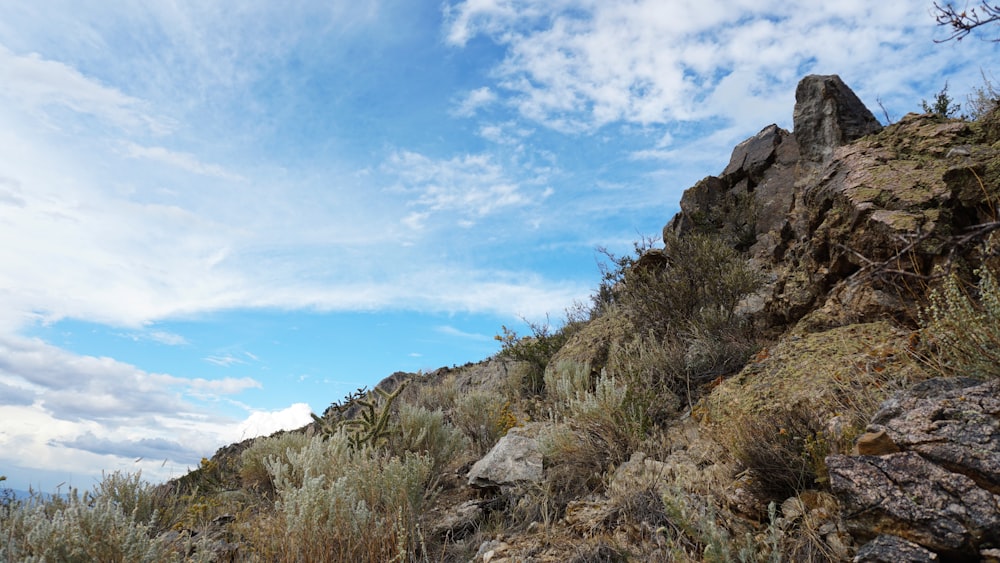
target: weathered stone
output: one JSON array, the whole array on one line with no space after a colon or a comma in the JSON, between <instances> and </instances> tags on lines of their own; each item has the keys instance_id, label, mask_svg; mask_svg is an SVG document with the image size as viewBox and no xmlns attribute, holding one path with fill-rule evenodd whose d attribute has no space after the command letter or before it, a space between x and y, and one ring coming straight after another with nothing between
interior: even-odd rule
<instances>
[{"instance_id":1,"label":"weathered stone","mask_svg":"<svg viewBox=\"0 0 1000 563\"><path fill-rule=\"evenodd\" d=\"M933 379L886 402L872 420L871 428L886 433L900 448L918 453L925 458L949 470L969 477L981 487L1000 495L1000 380L962 387L975 380Z\"/></svg>"},{"instance_id":2,"label":"weathered stone","mask_svg":"<svg viewBox=\"0 0 1000 563\"><path fill-rule=\"evenodd\" d=\"M855 444L853 453L856 455L882 455L899 452L899 447L895 444L890 436L883 430L879 430L874 432L867 432L859 437Z\"/></svg>"},{"instance_id":3,"label":"weathered stone","mask_svg":"<svg viewBox=\"0 0 1000 563\"><path fill-rule=\"evenodd\" d=\"M469 485L479 488L509 488L520 484L541 482L543 474L543 457L536 438L522 435L522 428L512 428L485 456L474 464L468 474Z\"/></svg>"},{"instance_id":4,"label":"weathered stone","mask_svg":"<svg viewBox=\"0 0 1000 563\"><path fill-rule=\"evenodd\" d=\"M854 563L930 563L938 560L938 555L914 543L895 536L882 534L878 536L873 540L859 548L857 555L853 558Z\"/></svg>"},{"instance_id":5,"label":"weathered stone","mask_svg":"<svg viewBox=\"0 0 1000 563\"><path fill-rule=\"evenodd\" d=\"M628 461L617 468L612 476L608 489L612 492L648 489L657 490L662 488L675 477L674 468L664 462L649 458L642 452L634 452Z\"/></svg>"},{"instance_id":6,"label":"weathered stone","mask_svg":"<svg viewBox=\"0 0 1000 563\"><path fill-rule=\"evenodd\" d=\"M481 502L469 500L453 508L435 521L431 531L432 535L448 539L449 541L463 538L481 525L485 512Z\"/></svg>"},{"instance_id":7,"label":"weathered stone","mask_svg":"<svg viewBox=\"0 0 1000 563\"><path fill-rule=\"evenodd\" d=\"M841 500L845 513L851 515L847 525L855 537L864 540L879 534L895 535L919 544L937 553L952 556L970 556L977 553L980 543L1000 540L1000 506L998 497L979 487L968 477L947 471L912 452L903 452L882 456L852 456L834 455L826 458L831 489Z\"/></svg>"},{"instance_id":8,"label":"weathered stone","mask_svg":"<svg viewBox=\"0 0 1000 563\"><path fill-rule=\"evenodd\" d=\"M793 114L794 131L801 158L807 162L822 163L830 160L834 149L864 136L878 131L882 128L875 117L848 86L836 75L809 75L800 81L796 90L796 103Z\"/></svg>"}]
</instances>

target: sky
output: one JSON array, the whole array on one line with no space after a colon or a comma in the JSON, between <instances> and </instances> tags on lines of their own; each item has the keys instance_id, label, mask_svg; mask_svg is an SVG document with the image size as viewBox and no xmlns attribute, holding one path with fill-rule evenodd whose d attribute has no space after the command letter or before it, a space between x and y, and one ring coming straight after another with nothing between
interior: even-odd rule
<instances>
[{"instance_id":1,"label":"sky","mask_svg":"<svg viewBox=\"0 0 1000 563\"><path fill-rule=\"evenodd\" d=\"M795 84L806 74L839 74L883 122L917 110L947 83L957 102L992 73L1000 45L976 37L941 44L930 1L642 0L188 1L41 0L0 3L0 469L15 489L90 488L104 471L139 471L152 482L179 476L227 443L302 425L333 402L396 371L416 372L481 360L495 353L501 324L525 332L524 319L557 321L574 302L585 302L599 283L597 246L624 254L639 237L656 235L675 212L684 189L726 167L733 146L773 122L790 130Z\"/></svg>"}]
</instances>

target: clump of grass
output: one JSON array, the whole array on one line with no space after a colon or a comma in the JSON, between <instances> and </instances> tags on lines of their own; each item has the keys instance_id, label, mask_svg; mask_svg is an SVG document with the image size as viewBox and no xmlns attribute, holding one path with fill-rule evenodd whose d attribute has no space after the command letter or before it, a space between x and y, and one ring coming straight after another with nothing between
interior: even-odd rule
<instances>
[{"instance_id":1,"label":"clump of grass","mask_svg":"<svg viewBox=\"0 0 1000 563\"><path fill-rule=\"evenodd\" d=\"M824 459L829 452L829 444L823 429L803 405L795 405L776 410L762 416L745 419L737 429L733 440L735 447L732 453L750 477L750 490L759 498L766 501L781 501L802 491L816 486L818 482L826 477Z\"/></svg>"}]
</instances>

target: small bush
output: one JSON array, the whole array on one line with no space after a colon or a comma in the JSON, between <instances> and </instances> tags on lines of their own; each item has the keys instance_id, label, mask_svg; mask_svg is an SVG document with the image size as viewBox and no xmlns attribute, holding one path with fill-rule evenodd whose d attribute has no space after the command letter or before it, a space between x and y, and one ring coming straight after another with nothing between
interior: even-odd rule
<instances>
[{"instance_id":1,"label":"small bush","mask_svg":"<svg viewBox=\"0 0 1000 563\"><path fill-rule=\"evenodd\" d=\"M443 411L439 410L431 411L421 407L404 403L400 405L394 427L388 441L388 451L398 456L405 456L407 452L427 455L432 462L432 474L437 475L452 461L457 454L467 448L469 440L461 431L446 422Z\"/></svg>"},{"instance_id":2,"label":"small bush","mask_svg":"<svg viewBox=\"0 0 1000 563\"><path fill-rule=\"evenodd\" d=\"M468 392L458 400L452 413L452 422L458 428L471 440L473 446L477 453L484 454L511 428L518 424L518 419L512 410L510 401L500 394L482 389L477 389Z\"/></svg>"},{"instance_id":3,"label":"small bush","mask_svg":"<svg viewBox=\"0 0 1000 563\"><path fill-rule=\"evenodd\" d=\"M659 339L651 334L639 338L615 348L609 356L606 373L628 388L627 402L649 419L646 425L663 425L675 414L680 404L680 397L688 397L692 392L689 372L684 364L685 346L676 339Z\"/></svg>"},{"instance_id":4,"label":"small bush","mask_svg":"<svg viewBox=\"0 0 1000 563\"><path fill-rule=\"evenodd\" d=\"M829 443L822 428L812 417L808 407L793 404L765 415L744 419L736 429L734 457L751 477L750 489L758 498L779 502L804 490L814 488L819 481L825 481L826 473L824 460L830 449Z\"/></svg>"},{"instance_id":5,"label":"small bush","mask_svg":"<svg viewBox=\"0 0 1000 563\"><path fill-rule=\"evenodd\" d=\"M611 294L603 308L614 307L630 321L641 338L625 349L616 366L618 372L649 371L647 358L658 356L663 360L653 383L665 384L676 396L688 398L689 392L701 384L740 368L761 345L752 325L738 309L741 301L761 287L764 278L739 253L717 236L700 233L692 233L682 237L668 234L666 247L661 251L651 249L645 244L636 244L637 258L611 258L615 268L606 270L603 292ZM637 363L637 368L626 368L625 363Z\"/></svg>"},{"instance_id":6,"label":"small bush","mask_svg":"<svg viewBox=\"0 0 1000 563\"><path fill-rule=\"evenodd\" d=\"M287 464L288 459L288 453L301 450L309 441L309 437L300 432L286 432L274 435L258 438L245 450L241 452L239 474L244 487L249 489L267 493L274 491L274 485L265 463L270 458L278 459Z\"/></svg>"},{"instance_id":7,"label":"small bush","mask_svg":"<svg viewBox=\"0 0 1000 563\"><path fill-rule=\"evenodd\" d=\"M152 525L153 513L146 510L150 505L147 486L138 477L116 473L106 477L96 488L94 493L80 493L74 488L66 498L54 497L53 502L44 502L39 497L19 506L0 521L0 561L120 562L147 561L182 561L189 545L185 542L169 546L161 537L154 538ZM137 515L148 520L140 520Z\"/></svg>"},{"instance_id":8,"label":"small bush","mask_svg":"<svg viewBox=\"0 0 1000 563\"><path fill-rule=\"evenodd\" d=\"M931 359L936 368L951 374L985 378L1000 376L1000 287L995 269L982 267L976 271L980 280L972 292L966 291L959 277L954 273L946 277L941 287L931 292L928 306L922 311L921 317L927 333L937 348Z\"/></svg>"},{"instance_id":9,"label":"small bush","mask_svg":"<svg viewBox=\"0 0 1000 563\"><path fill-rule=\"evenodd\" d=\"M672 560L728 563L734 561L746 562L767 561L779 562L783 559L778 547L780 532L776 525L776 505L772 502L768 507L770 523L763 537L755 536L748 531L742 534L735 533L719 520L731 525L736 519L722 518L719 509L708 499L689 494L680 489L674 489L663 495L662 500L669 523L660 529L666 534Z\"/></svg>"},{"instance_id":10,"label":"small bush","mask_svg":"<svg viewBox=\"0 0 1000 563\"><path fill-rule=\"evenodd\" d=\"M494 338L501 343L500 357L511 359L525 363L528 367L523 379L523 389L530 395L539 395L544 390L544 376L548 363L555 353L583 326L584 322L573 313L568 313L566 321L559 329L553 329L548 320L543 323L526 322L532 332L531 336L521 336L515 331L505 326L501 327L502 333Z\"/></svg>"},{"instance_id":11,"label":"small bush","mask_svg":"<svg viewBox=\"0 0 1000 563\"><path fill-rule=\"evenodd\" d=\"M545 373L545 385L546 397L559 410L567 408L571 401L593 389L592 369L589 363L582 364L567 360L559 361L554 367L548 368Z\"/></svg>"},{"instance_id":12,"label":"small bush","mask_svg":"<svg viewBox=\"0 0 1000 563\"><path fill-rule=\"evenodd\" d=\"M613 377L600 377L592 391L582 392L568 402L561 421L547 428L539 438L546 465L546 481L541 488L545 495L535 495L545 500L544 510L560 515L569 501L604 487L605 476L608 470L623 463L645 438L649 423L648 418L641 408L631 403L628 388L617 383Z\"/></svg>"},{"instance_id":13,"label":"small bush","mask_svg":"<svg viewBox=\"0 0 1000 563\"><path fill-rule=\"evenodd\" d=\"M270 561L404 561L416 558L420 539L417 521L422 509L433 462L428 456L410 453L398 457L369 446L353 447L345 430L326 438L314 437L301 450L288 452L287 461L272 457L266 463L278 495L275 515L263 515L260 521L247 523L241 528L258 559Z\"/></svg>"}]
</instances>

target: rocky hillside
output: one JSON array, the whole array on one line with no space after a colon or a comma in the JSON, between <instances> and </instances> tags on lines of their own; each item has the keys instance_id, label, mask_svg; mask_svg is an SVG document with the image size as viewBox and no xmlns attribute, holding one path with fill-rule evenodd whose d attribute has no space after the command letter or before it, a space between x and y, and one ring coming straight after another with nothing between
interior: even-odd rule
<instances>
[{"instance_id":1,"label":"rocky hillside","mask_svg":"<svg viewBox=\"0 0 1000 563\"><path fill-rule=\"evenodd\" d=\"M797 88L793 133L771 124L736 147L727 166L684 192L679 212L663 228L663 246L638 244L635 256L612 257L591 310L570 316L562 327L535 326L527 337L502 329L500 354L477 364L422 374L393 374L370 392L357 393L333 405L308 428L224 447L196 471L170 484L143 492L159 516L136 521L164 554L182 560L253 561L885 561L1000 561L1000 286L996 284L1000 185L1000 109L972 122L916 113L884 128L838 76L807 76Z\"/></svg>"}]
</instances>

